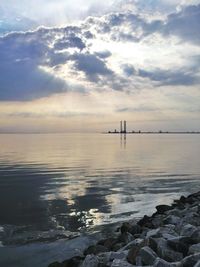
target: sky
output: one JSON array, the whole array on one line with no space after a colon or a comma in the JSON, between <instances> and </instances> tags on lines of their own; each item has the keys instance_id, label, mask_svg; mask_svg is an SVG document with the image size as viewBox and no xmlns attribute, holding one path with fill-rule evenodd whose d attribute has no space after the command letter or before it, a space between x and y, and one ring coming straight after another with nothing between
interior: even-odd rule
<instances>
[{"instance_id":1,"label":"sky","mask_svg":"<svg viewBox=\"0 0 200 267\"><path fill-rule=\"evenodd\" d=\"M0 132L100 132L119 128L119 120L128 120L128 130L181 130L200 130L200 0L183 1L178 0L108 0L101 4L96 0L1 0L0 5Z\"/></svg>"}]
</instances>

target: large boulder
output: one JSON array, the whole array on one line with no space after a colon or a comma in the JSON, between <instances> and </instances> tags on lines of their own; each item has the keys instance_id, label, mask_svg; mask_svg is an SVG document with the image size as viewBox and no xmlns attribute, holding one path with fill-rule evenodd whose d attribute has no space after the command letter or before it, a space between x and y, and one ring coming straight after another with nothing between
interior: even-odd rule
<instances>
[{"instance_id":1,"label":"large boulder","mask_svg":"<svg viewBox=\"0 0 200 267\"><path fill-rule=\"evenodd\" d=\"M195 266L195 265L200 259L200 253L196 253L198 254L194 254L189 256L185 258L181 261L183 267L190 267Z\"/></svg>"},{"instance_id":2,"label":"large boulder","mask_svg":"<svg viewBox=\"0 0 200 267\"><path fill-rule=\"evenodd\" d=\"M105 247L109 249L107 250L112 250L113 246L117 243L117 239L115 238L109 238L101 240L96 244L101 245Z\"/></svg>"},{"instance_id":3,"label":"large boulder","mask_svg":"<svg viewBox=\"0 0 200 267\"><path fill-rule=\"evenodd\" d=\"M182 252L184 256L186 256L188 252L190 240L190 238L181 236L177 237L175 237L171 239L168 239L167 241L167 245L171 248L175 250L175 251Z\"/></svg>"},{"instance_id":4,"label":"large boulder","mask_svg":"<svg viewBox=\"0 0 200 267\"><path fill-rule=\"evenodd\" d=\"M128 253L128 249L127 251L115 252L110 252L102 253L98 255L98 259L100 264L107 264L107 263L111 262L116 259L122 260L126 260Z\"/></svg>"},{"instance_id":5,"label":"large boulder","mask_svg":"<svg viewBox=\"0 0 200 267\"><path fill-rule=\"evenodd\" d=\"M166 212L172 209L172 207L167 205L158 205L157 207L156 205L157 213L162 214L165 212Z\"/></svg>"},{"instance_id":6,"label":"large boulder","mask_svg":"<svg viewBox=\"0 0 200 267\"><path fill-rule=\"evenodd\" d=\"M180 223L181 219L180 217L174 215L170 215L168 216L162 221L166 224L171 224L176 225Z\"/></svg>"},{"instance_id":7,"label":"large boulder","mask_svg":"<svg viewBox=\"0 0 200 267\"><path fill-rule=\"evenodd\" d=\"M171 266L173 265L168 262L162 259L158 258L157 257L154 263L153 267L173 267Z\"/></svg>"},{"instance_id":8,"label":"large boulder","mask_svg":"<svg viewBox=\"0 0 200 267\"><path fill-rule=\"evenodd\" d=\"M117 259L113 261L111 265L111 267L133 267L133 265L124 260L119 260Z\"/></svg>"},{"instance_id":9,"label":"large boulder","mask_svg":"<svg viewBox=\"0 0 200 267\"><path fill-rule=\"evenodd\" d=\"M121 243L119 242L123 243L127 244L127 243L131 242L134 238L132 234L128 232L125 232L121 234L120 235L118 238L118 242Z\"/></svg>"},{"instance_id":10,"label":"large boulder","mask_svg":"<svg viewBox=\"0 0 200 267\"><path fill-rule=\"evenodd\" d=\"M80 267L98 267L99 263L99 261L97 257L98 256L92 255L87 255L85 259L81 265Z\"/></svg>"},{"instance_id":11,"label":"large boulder","mask_svg":"<svg viewBox=\"0 0 200 267\"><path fill-rule=\"evenodd\" d=\"M76 256L72 258L64 261L62 263L62 267L74 267L81 266L79 265L83 262L84 258L79 256Z\"/></svg>"},{"instance_id":12,"label":"large boulder","mask_svg":"<svg viewBox=\"0 0 200 267\"><path fill-rule=\"evenodd\" d=\"M197 235L198 235L198 231L197 227L194 226L190 224L187 224L183 226L180 232L180 234L181 236L194 237Z\"/></svg>"},{"instance_id":13,"label":"large boulder","mask_svg":"<svg viewBox=\"0 0 200 267\"><path fill-rule=\"evenodd\" d=\"M173 262L182 260L183 258L183 253L175 251L169 247L166 240L160 239L157 246L157 253L159 257L164 259L165 260L169 262Z\"/></svg>"},{"instance_id":14,"label":"large boulder","mask_svg":"<svg viewBox=\"0 0 200 267\"><path fill-rule=\"evenodd\" d=\"M141 247L137 245L133 246L129 251L127 257L128 262L134 265L136 262L136 258L138 257L139 253Z\"/></svg>"},{"instance_id":15,"label":"large boulder","mask_svg":"<svg viewBox=\"0 0 200 267\"><path fill-rule=\"evenodd\" d=\"M103 252L107 252L109 251L107 247L100 245L96 244L98 245L93 245L88 247L84 252L84 255L89 255L91 254L96 255Z\"/></svg>"},{"instance_id":16,"label":"large boulder","mask_svg":"<svg viewBox=\"0 0 200 267\"><path fill-rule=\"evenodd\" d=\"M200 243L196 244L194 244L189 247L189 251L188 254L193 254L200 253Z\"/></svg>"},{"instance_id":17,"label":"large boulder","mask_svg":"<svg viewBox=\"0 0 200 267\"><path fill-rule=\"evenodd\" d=\"M158 229L149 230L146 235L146 237L147 239L151 237L152 237L156 238L161 237L160 228L156 228Z\"/></svg>"},{"instance_id":18,"label":"large boulder","mask_svg":"<svg viewBox=\"0 0 200 267\"><path fill-rule=\"evenodd\" d=\"M140 254L142 261L142 263L146 265L153 265L153 264L157 257L157 255L150 247L146 246L142 248L141 247Z\"/></svg>"}]
</instances>

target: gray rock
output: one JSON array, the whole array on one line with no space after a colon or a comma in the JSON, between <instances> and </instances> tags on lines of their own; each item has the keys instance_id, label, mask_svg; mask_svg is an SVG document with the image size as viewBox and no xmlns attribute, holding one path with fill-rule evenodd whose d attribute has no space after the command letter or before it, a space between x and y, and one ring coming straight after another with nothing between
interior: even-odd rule
<instances>
[{"instance_id":1,"label":"gray rock","mask_svg":"<svg viewBox=\"0 0 200 267\"><path fill-rule=\"evenodd\" d=\"M160 215L161 214L172 209L172 207L167 205L159 205L157 206L156 207L157 211Z\"/></svg>"},{"instance_id":2,"label":"gray rock","mask_svg":"<svg viewBox=\"0 0 200 267\"><path fill-rule=\"evenodd\" d=\"M126 244L131 242L133 239L133 235L128 232L125 232L123 233L119 236L118 241Z\"/></svg>"},{"instance_id":3,"label":"gray rock","mask_svg":"<svg viewBox=\"0 0 200 267\"><path fill-rule=\"evenodd\" d=\"M111 253L113 252L104 252L106 253L101 253L97 256L98 258L99 263L102 264L107 265L105 264L109 263L111 257Z\"/></svg>"},{"instance_id":4,"label":"gray rock","mask_svg":"<svg viewBox=\"0 0 200 267\"><path fill-rule=\"evenodd\" d=\"M157 257L157 255L150 247L146 246L142 248L141 247L140 253L141 259L142 257L142 262L146 265L153 265L154 262Z\"/></svg>"},{"instance_id":5,"label":"gray rock","mask_svg":"<svg viewBox=\"0 0 200 267\"><path fill-rule=\"evenodd\" d=\"M200 261L198 261L195 265L194 267L200 267Z\"/></svg>"},{"instance_id":6,"label":"gray rock","mask_svg":"<svg viewBox=\"0 0 200 267\"><path fill-rule=\"evenodd\" d=\"M191 255L185 258L181 261L183 267L190 267L195 266L195 265L200 259L200 253L196 253L198 254Z\"/></svg>"},{"instance_id":7,"label":"gray rock","mask_svg":"<svg viewBox=\"0 0 200 267\"><path fill-rule=\"evenodd\" d=\"M170 215L168 216L162 221L166 224L172 224L176 225L180 223L181 218L177 216L173 215Z\"/></svg>"},{"instance_id":8,"label":"gray rock","mask_svg":"<svg viewBox=\"0 0 200 267\"><path fill-rule=\"evenodd\" d=\"M142 247L144 244L144 239L143 239L140 238L136 239L130 242L125 246L119 249L118 252L125 251L123 250L131 249L133 247L138 246Z\"/></svg>"},{"instance_id":9,"label":"gray rock","mask_svg":"<svg viewBox=\"0 0 200 267\"><path fill-rule=\"evenodd\" d=\"M122 260L116 259L112 262L111 267L133 267L133 265L128 263L129 262Z\"/></svg>"},{"instance_id":10,"label":"gray rock","mask_svg":"<svg viewBox=\"0 0 200 267\"><path fill-rule=\"evenodd\" d=\"M171 235L175 237L179 235L178 234L175 230L176 230L176 226L172 224L168 224L163 227L161 227L160 231L162 235L166 234Z\"/></svg>"},{"instance_id":11,"label":"gray rock","mask_svg":"<svg viewBox=\"0 0 200 267\"><path fill-rule=\"evenodd\" d=\"M175 251L172 249L167 245L167 241L162 239L160 239L158 243L157 251L157 255L158 254L160 258L162 258L167 261L169 262L173 262L182 260L183 258L183 254L180 252Z\"/></svg>"},{"instance_id":12,"label":"gray rock","mask_svg":"<svg viewBox=\"0 0 200 267\"><path fill-rule=\"evenodd\" d=\"M104 246L100 245L96 244L98 245L93 245L88 247L84 252L84 255L87 255L92 254L97 255L98 253L107 252L108 252L108 248Z\"/></svg>"},{"instance_id":13,"label":"gray rock","mask_svg":"<svg viewBox=\"0 0 200 267\"><path fill-rule=\"evenodd\" d=\"M102 253L97 256L99 261L99 263L104 264L108 264L106 263L111 262L115 259L126 260L128 253L128 249L127 251L117 252L110 252Z\"/></svg>"},{"instance_id":14,"label":"gray rock","mask_svg":"<svg viewBox=\"0 0 200 267\"><path fill-rule=\"evenodd\" d=\"M173 215L178 217L182 217L183 215L183 211L182 211L178 209L174 209L167 212L168 215Z\"/></svg>"},{"instance_id":15,"label":"gray rock","mask_svg":"<svg viewBox=\"0 0 200 267\"><path fill-rule=\"evenodd\" d=\"M136 258L139 254L140 249L141 247L136 245L134 246L129 250L127 258L128 262L134 265L136 262Z\"/></svg>"},{"instance_id":16,"label":"gray rock","mask_svg":"<svg viewBox=\"0 0 200 267\"><path fill-rule=\"evenodd\" d=\"M132 227L132 225L128 222L124 222L121 227L120 229L122 234L125 233L130 232L130 231Z\"/></svg>"},{"instance_id":17,"label":"gray rock","mask_svg":"<svg viewBox=\"0 0 200 267\"><path fill-rule=\"evenodd\" d=\"M130 232L132 235L139 234L143 231L142 230L141 226L137 225L139 224L135 224L131 226L130 231Z\"/></svg>"},{"instance_id":18,"label":"gray rock","mask_svg":"<svg viewBox=\"0 0 200 267\"><path fill-rule=\"evenodd\" d=\"M81 267L98 267L99 262L97 256L93 255L87 255L85 259L81 265Z\"/></svg>"},{"instance_id":19,"label":"gray rock","mask_svg":"<svg viewBox=\"0 0 200 267\"><path fill-rule=\"evenodd\" d=\"M200 243L196 244L195 244L189 247L189 251L188 254L193 254L200 253Z\"/></svg>"},{"instance_id":20,"label":"gray rock","mask_svg":"<svg viewBox=\"0 0 200 267\"><path fill-rule=\"evenodd\" d=\"M161 237L160 230L160 228L156 228L158 229L154 229L147 232L146 237L147 239L151 237L153 237L158 238L156 237Z\"/></svg>"},{"instance_id":21,"label":"gray rock","mask_svg":"<svg viewBox=\"0 0 200 267\"><path fill-rule=\"evenodd\" d=\"M162 259L158 258L156 258L156 259L153 266L156 267L173 267L171 266L173 265L168 262Z\"/></svg>"},{"instance_id":22,"label":"gray rock","mask_svg":"<svg viewBox=\"0 0 200 267\"><path fill-rule=\"evenodd\" d=\"M124 250L126 251L118 252L111 252L110 257L110 259L111 261L115 259L122 259L120 260L125 259L126 259L128 255L128 250Z\"/></svg>"},{"instance_id":23,"label":"gray rock","mask_svg":"<svg viewBox=\"0 0 200 267\"><path fill-rule=\"evenodd\" d=\"M54 262L50 264L49 263L48 267L62 267L62 264L58 262Z\"/></svg>"},{"instance_id":24,"label":"gray rock","mask_svg":"<svg viewBox=\"0 0 200 267\"><path fill-rule=\"evenodd\" d=\"M167 245L171 248L175 250L175 251L182 252L184 256L186 256L188 252L189 247L189 243L190 239L191 238L185 237L179 236L181 237L177 237L167 240Z\"/></svg>"},{"instance_id":25,"label":"gray rock","mask_svg":"<svg viewBox=\"0 0 200 267\"><path fill-rule=\"evenodd\" d=\"M190 237L195 237L196 234L198 234L198 229L194 226L190 224L187 224L183 226L180 232L180 235Z\"/></svg>"},{"instance_id":26,"label":"gray rock","mask_svg":"<svg viewBox=\"0 0 200 267\"><path fill-rule=\"evenodd\" d=\"M169 240L175 238L176 236L170 234L164 233L163 232L162 236L164 239Z\"/></svg>"},{"instance_id":27,"label":"gray rock","mask_svg":"<svg viewBox=\"0 0 200 267\"><path fill-rule=\"evenodd\" d=\"M156 228L157 228L163 225L163 217L165 216L161 215L158 215L152 219L152 225Z\"/></svg>"}]
</instances>

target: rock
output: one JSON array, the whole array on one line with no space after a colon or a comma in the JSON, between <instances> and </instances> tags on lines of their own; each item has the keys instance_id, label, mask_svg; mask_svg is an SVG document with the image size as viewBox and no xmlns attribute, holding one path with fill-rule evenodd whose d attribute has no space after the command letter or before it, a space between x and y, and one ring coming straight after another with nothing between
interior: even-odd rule
<instances>
[{"instance_id":1,"label":"rock","mask_svg":"<svg viewBox=\"0 0 200 267\"><path fill-rule=\"evenodd\" d=\"M128 253L128 249L127 251L119 252L110 252L102 253L98 255L98 259L100 264L106 264L113 261L113 260L117 259L122 260L126 260Z\"/></svg>"},{"instance_id":2,"label":"rock","mask_svg":"<svg viewBox=\"0 0 200 267\"><path fill-rule=\"evenodd\" d=\"M139 254L140 249L141 247L136 245L132 247L129 251L127 257L128 262L134 265L136 262L136 258Z\"/></svg>"},{"instance_id":3,"label":"rock","mask_svg":"<svg viewBox=\"0 0 200 267\"><path fill-rule=\"evenodd\" d=\"M111 261L115 259L122 259L120 260L125 259L126 259L128 254L128 250L124 250L126 251L118 252L111 252L110 259Z\"/></svg>"},{"instance_id":4,"label":"rock","mask_svg":"<svg viewBox=\"0 0 200 267\"><path fill-rule=\"evenodd\" d=\"M174 208L176 209L173 209L167 212L168 215L173 215L178 217L182 217L183 213L183 211L178 210L180 209Z\"/></svg>"},{"instance_id":5,"label":"rock","mask_svg":"<svg viewBox=\"0 0 200 267\"><path fill-rule=\"evenodd\" d=\"M131 247L140 246L141 247L145 245L145 243L144 239L143 239L137 238L139 239L136 239L132 241L125 246L119 249L118 251L120 252L126 250L133 248Z\"/></svg>"},{"instance_id":6,"label":"rock","mask_svg":"<svg viewBox=\"0 0 200 267\"><path fill-rule=\"evenodd\" d=\"M180 252L175 251L170 248L167 244L167 241L163 239L160 239L157 246L157 253L159 257L164 259L165 260L169 262L173 262L182 260L183 258L183 254Z\"/></svg>"},{"instance_id":7,"label":"rock","mask_svg":"<svg viewBox=\"0 0 200 267\"><path fill-rule=\"evenodd\" d=\"M167 211L171 210L173 208L171 206L165 205L158 205L157 207L156 205L157 213L162 214Z\"/></svg>"},{"instance_id":8,"label":"rock","mask_svg":"<svg viewBox=\"0 0 200 267\"><path fill-rule=\"evenodd\" d=\"M132 235L132 234L129 233L129 232L125 232L121 234L118 238L118 242L121 242L126 244L130 242L134 239Z\"/></svg>"},{"instance_id":9,"label":"rock","mask_svg":"<svg viewBox=\"0 0 200 267\"><path fill-rule=\"evenodd\" d=\"M190 267L195 266L195 265L200 259L200 253L196 253L198 254L191 255L185 258L181 261L183 267Z\"/></svg>"},{"instance_id":10,"label":"rock","mask_svg":"<svg viewBox=\"0 0 200 267\"><path fill-rule=\"evenodd\" d=\"M181 237L182 236L193 237L198 234L198 229L194 226L190 224L187 224L183 226L180 232Z\"/></svg>"},{"instance_id":11,"label":"rock","mask_svg":"<svg viewBox=\"0 0 200 267\"><path fill-rule=\"evenodd\" d=\"M188 237L184 237L180 236L181 237L177 237L167 240L167 245L170 245L168 246L176 251L181 252L182 252L184 256L186 256L188 252L189 247L189 243L190 239Z\"/></svg>"},{"instance_id":12,"label":"rock","mask_svg":"<svg viewBox=\"0 0 200 267\"><path fill-rule=\"evenodd\" d=\"M112 247L117 243L117 239L115 238L106 238L108 239L101 240L96 244L101 245L107 248L109 249L107 250L112 250Z\"/></svg>"},{"instance_id":13,"label":"rock","mask_svg":"<svg viewBox=\"0 0 200 267\"><path fill-rule=\"evenodd\" d=\"M62 267L74 267L81 266L79 265L83 262L84 258L79 256L76 256L72 258L64 261L62 263Z\"/></svg>"},{"instance_id":14,"label":"rock","mask_svg":"<svg viewBox=\"0 0 200 267\"><path fill-rule=\"evenodd\" d=\"M124 223L123 223L120 229L122 234L125 233L130 232L132 227L130 223L126 222Z\"/></svg>"},{"instance_id":15,"label":"rock","mask_svg":"<svg viewBox=\"0 0 200 267\"><path fill-rule=\"evenodd\" d=\"M147 226L151 228L152 228L152 221L151 223L152 219L152 218L146 215L143 215L145 216L136 223L140 226Z\"/></svg>"},{"instance_id":16,"label":"rock","mask_svg":"<svg viewBox=\"0 0 200 267\"><path fill-rule=\"evenodd\" d=\"M169 240L174 238L176 237L170 234L164 233L163 232L162 236L164 239Z\"/></svg>"},{"instance_id":17,"label":"rock","mask_svg":"<svg viewBox=\"0 0 200 267\"><path fill-rule=\"evenodd\" d=\"M99 264L105 265L105 264L109 263L111 257L111 253L113 252L104 252L106 253L101 253L97 256L99 261Z\"/></svg>"},{"instance_id":18,"label":"rock","mask_svg":"<svg viewBox=\"0 0 200 267\"><path fill-rule=\"evenodd\" d=\"M154 228L157 228L163 225L163 216L162 215L158 215L152 219L152 224Z\"/></svg>"},{"instance_id":19,"label":"rock","mask_svg":"<svg viewBox=\"0 0 200 267\"><path fill-rule=\"evenodd\" d=\"M156 252L157 252L157 249L160 238L149 238L148 241L148 246L153 250Z\"/></svg>"},{"instance_id":20,"label":"rock","mask_svg":"<svg viewBox=\"0 0 200 267\"><path fill-rule=\"evenodd\" d=\"M154 263L153 267L173 267L171 266L173 265L168 262L162 259L158 258L157 257Z\"/></svg>"},{"instance_id":21,"label":"rock","mask_svg":"<svg viewBox=\"0 0 200 267\"><path fill-rule=\"evenodd\" d=\"M146 265L153 265L154 262L157 257L157 255L150 247L146 246L142 248L141 247L140 254L142 260L142 264L143 263Z\"/></svg>"},{"instance_id":22,"label":"rock","mask_svg":"<svg viewBox=\"0 0 200 267\"><path fill-rule=\"evenodd\" d=\"M196 244L195 244L189 247L189 251L188 254L193 254L200 253L200 243Z\"/></svg>"},{"instance_id":23,"label":"rock","mask_svg":"<svg viewBox=\"0 0 200 267\"><path fill-rule=\"evenodd\" d=\"M85 259L81 265L80 267L98 267L99 262L97 256L93 255L87 255Z\"/></svg>"},{"instance_id":24,"label":"rock","mask_svg":"<svg viewBox=\"0 0 200 267\"><path fill-rule=\"evenodd\" d=\"M176 225L180 223L181 218L177 216L173 215L170 215L168 216L162 221L166 224L171 224Z\"/></svg>"},{"instance_id":25,"label":"rock","mask_svg":"<svg viewBox=\"0 0 200 267\"><path fill-rule=\"evenodd\" d=\"M60 263L58 262L54 262L50 264L49 263L48 267L61 267L64 266Z\"/></svg>"},{"instance_id":26,"label":"rock","mask_svg":"<svg viewBox=\"0 0 200 267\"><path fill-rule=\"evenodd\" d=\"M127 261L121 260L116 259L116 260L113 261L111 265L111 267L133 267L133 265L128 263Z\"/></svg>"},{"instance_id":27,"label":"rock","mask_svg":"<svg viewBox=\"0 0 200 267\"><path fill-rule=\"evenodd\" d=\"M154 238L159 237L161 237L160 230L160 228L156 229L154 229L147 232L146 237L147 239L151 237L156 237Z\"/></svg>"},{"instance_id":28,"label":"rock","mask_svg":"<svg viewBox=\"0 0 200 267\"><path fill-rule=\"evenodd\" d=\"M200 267L200 259L195 265L194 267Z\"/></svg>"},{"instance_id":29,"label":"rock","mask_svg":"<svg viewBox=\"0 0 200 267\"><path fill-rule=\"evenodd\" d=\"M131 234L134 235L140 234L142 231L142 229L140 225L136 224L135 224L131 226L130 231Z\"/></svg>"},{"instance_id":30,"label":"rock","mask_svg":"<svg viewBox=\"0 0 200 267\"><path fill-rule=\"evenodd\" d=\"M104 246L100 245L96 244L98 245L93 245L88 247L84 252L84 255L88 255L90 254L97 255L98 253L107 252L109 251L108 248L107 248Z\"/></svg>"},{"instance_id":31,"label":"rock","mask_svg":"<svg viewBox=\"0 0 200 267\"><path fill-rule=\"evenodd\" d=\"M112 249L113 251L117 251L124 247L124 243L120 242L121 243L115 243L117 244L113 245Z\"/></svg>"}]
</instances>

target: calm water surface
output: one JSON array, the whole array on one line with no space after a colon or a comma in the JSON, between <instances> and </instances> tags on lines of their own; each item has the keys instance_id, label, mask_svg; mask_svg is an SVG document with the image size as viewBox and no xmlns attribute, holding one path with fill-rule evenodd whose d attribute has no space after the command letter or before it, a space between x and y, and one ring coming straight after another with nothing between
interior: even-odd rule
<instances>
[{"instance_id":1,"label":"calm water surface","mask_svg":"<svg viewBox=\"0 0 200 267\"><path fill-rule=\"evenodd\" d=\"M138 218L145 214L151 214L154 210L155 205L159 203L170 203L173 199L185 194L200 190L200 160L199 156L200 146L200 135L127 135L126 140L118 135L88 134L14 134L6 135L0 134L0 240L5 244L23 243L27 241L47 240L49 238L58 238L67 233L84 231L98 225L104 225L127 219Z\"/></svg>"}]
</instances>

